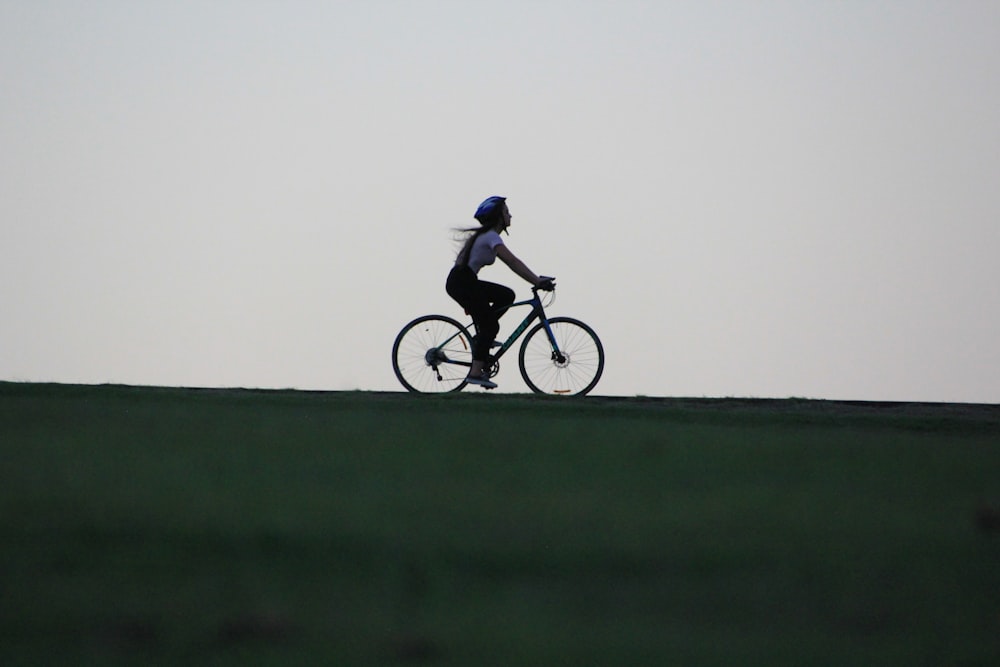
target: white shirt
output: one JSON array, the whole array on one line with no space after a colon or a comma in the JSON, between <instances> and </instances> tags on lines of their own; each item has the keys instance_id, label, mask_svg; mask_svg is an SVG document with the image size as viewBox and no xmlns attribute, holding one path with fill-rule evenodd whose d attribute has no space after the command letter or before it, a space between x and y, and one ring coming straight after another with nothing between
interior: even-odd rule
<instances>
[{"instance_id":1,"label":"white shirt","mask_svg":"<svg viewBox=\"0 0 1000 667\"><path fill-rule=\"evenodd\" d=\"M469 252L469 256L467 264L472 271L477 274L483 266L494 264L497 254L497 247L504 244L498 232L491 230L481 234L474 242Z\"/></svg>"}]
</instances>

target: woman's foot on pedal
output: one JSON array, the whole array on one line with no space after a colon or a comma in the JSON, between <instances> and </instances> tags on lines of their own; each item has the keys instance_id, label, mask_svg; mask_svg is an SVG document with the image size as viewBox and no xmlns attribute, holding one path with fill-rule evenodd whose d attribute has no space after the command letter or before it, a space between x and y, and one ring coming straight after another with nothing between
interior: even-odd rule
<instances>
[{"instance_id":1,"label":"woman's foot on pedal","mask_svg":"<svg viewBox=\"0 0 1000 667\"><path fill-rule=\"evenodd\" d=\"M474 384L482 387L486 389L495 389L498 385L485 376L471 376L471 375L466 378L466 382L470 384Z\"/></svg>"}]
</instances>

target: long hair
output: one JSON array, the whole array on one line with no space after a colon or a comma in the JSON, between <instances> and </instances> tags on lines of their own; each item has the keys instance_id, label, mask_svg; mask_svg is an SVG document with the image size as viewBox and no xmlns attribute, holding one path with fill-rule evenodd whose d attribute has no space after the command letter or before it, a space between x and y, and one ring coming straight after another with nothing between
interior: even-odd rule
<instances>
[{"instance_id":1,"label":"long hair","mask_svg":"<svg viewBox=\"0 0 1000 667\"><path fill-rule=\"evenodd\" d=\"M456 259L456 265L462 267L467 266L472 247L477 239L483 234L487 232L495 229L502 219L502 211L501 207L497 207L488 214L479 219L481 226L470 228L457 229L455 230L458 235L458 239L462 244Z\"/></svg>"}]
</instances>

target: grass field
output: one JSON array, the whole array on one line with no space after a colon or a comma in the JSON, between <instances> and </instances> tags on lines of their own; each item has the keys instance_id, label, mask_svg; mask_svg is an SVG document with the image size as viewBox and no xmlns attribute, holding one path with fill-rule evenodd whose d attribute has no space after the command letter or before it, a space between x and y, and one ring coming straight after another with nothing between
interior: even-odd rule
<instances>
[{"instance_id":1,"label":"grass field","mask_svg":"<svg viewBox=\"0 0 1000 667\"><path fill-rule=\"evenodd\" d=\"M1000 406L842 403L798 400L558 399L468 392L454 396L100 387L0 383L0 665L769 665L1000 665L1000 537L988 508L1000 507Z\"/></svg>"}]
</instances>

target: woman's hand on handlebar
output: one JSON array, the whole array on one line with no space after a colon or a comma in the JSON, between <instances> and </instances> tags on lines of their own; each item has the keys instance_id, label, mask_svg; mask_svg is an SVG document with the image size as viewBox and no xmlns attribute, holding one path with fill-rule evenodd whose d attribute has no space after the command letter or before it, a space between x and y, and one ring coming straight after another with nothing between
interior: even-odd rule
<instances>
[{"instance_id":1,"label":"woman's hand on handlebar","mask_svg":"<svg viewBox=\"0 0 1000 667\"><path fill-rule=\"evenodd\" d=\"M535 288L540 290L547 291L553 291L555 288L555 278L547 276L539 276L539 282L535 286Z\"/></svg>"}]
</instances>

